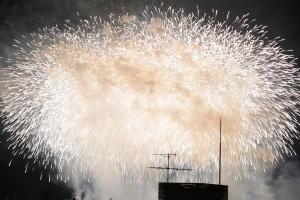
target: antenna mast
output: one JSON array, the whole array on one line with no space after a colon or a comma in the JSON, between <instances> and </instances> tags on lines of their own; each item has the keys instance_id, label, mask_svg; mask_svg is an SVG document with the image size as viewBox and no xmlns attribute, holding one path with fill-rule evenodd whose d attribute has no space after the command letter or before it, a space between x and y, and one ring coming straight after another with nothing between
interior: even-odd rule
<instances>
[{"instance_id":1,"label":"antenna mast","mask_svg":"<svg viewBox=\"0 0 300 200\"><path fill-rule=\"evenodd\" d=\"M169 182L169 176L170 178L169 171L172 170L193 170L191 169L187 169L177 168L173 168L168 165L170 165L169 161L171 156L176 156L176 154L153 154L151 155L156 155L160 156L167 157L168 161L167 162L167 167L149 167L152 169L163 169L167 170L167 182Z\"/></svg>"},{"instance_id":2,"label":"antenna mast","mask_svg":"<svg viewBox=\"0 0 300 200\"><path fill-rule=\"evenodd\" d=\"M220 139L219 154L219 186L221 183L221 116L220 118Z\"/></svg>"}]
</instances>

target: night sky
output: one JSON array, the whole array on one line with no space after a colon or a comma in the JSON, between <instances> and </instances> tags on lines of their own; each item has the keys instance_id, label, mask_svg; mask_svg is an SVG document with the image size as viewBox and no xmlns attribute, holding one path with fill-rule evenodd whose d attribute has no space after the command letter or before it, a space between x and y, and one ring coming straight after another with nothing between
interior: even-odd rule
<instances>
[{"instance_id":1,"label":"night sky","mask_svg":"<svg viewBox=\"0 0 300 200\"><path fill-rule=\"evenodd\" d=\"M61 26L65 19L77 19L77 12L83 17L91 15L102 15L102 13L108 13L112 10L122 11L126 7L133 12L138 6L132 6L135 2L134 0L126 1L104 1L88 0L84 1L76 0L29 0L25 1L15 0L0 0L0 57L4 57L0 62L0 67L5 65L4 59L11 58L13 39L19 37L23 34L27 34L45 26L50 27L56 25ZM293 50L293 54L296 58L300 58L300 25L299 21L300 11L295 0L278 1L270 0L190 0L179 1L164 1L176 7L184 7L187 11L195 11L196 5L198 5L200 12L206 12L210 14L212 9L217 9L221 14L230 11L232 17L239 16L249 13L249 19L255 19L254 24L266 25L268 32L267 37L272 38L279 36L285 40L279 45L288 50ZM0 135L0 178L1 182L0 191L0 199L4 199L8 195L22 196L26 199L43 199L46 191L50 195L51 199L62 199L65 197L70 197L72 190L65 184L57 181L49 183L47 178L44 178L48 172L41 169L41 167L32 165L35 169L24 174L25 165L30 161L25 160L20 156L14 158L10 167L8 165L12 158L11 152L6 147L10 144L4 141L8 138L8 134L4 133ZM296 199L297 194L300 194L298 189L300 182L300 141L295 141L294 149L298 155L288 158L271 172L269 173L266 183L275 195L274 199L285 199L279 193L285 194L285 191L291 195L286 199ZM163 1L146 1L150 4L158 3ZM3 125L0 125L0 132L3 132ZM43 172L43 179L40 182L40 176ZM283 182L288 187L282 187ZM258 196L257 199L263 199ZM297 64L299 68L299 60Z\"/></svg>"}]
</instances>

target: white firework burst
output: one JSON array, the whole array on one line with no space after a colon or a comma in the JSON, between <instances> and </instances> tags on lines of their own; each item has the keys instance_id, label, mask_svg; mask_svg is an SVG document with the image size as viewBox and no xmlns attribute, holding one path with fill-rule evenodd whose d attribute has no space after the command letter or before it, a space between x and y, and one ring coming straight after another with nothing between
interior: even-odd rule
<instances>
[{"instance_id":1,"label":"white firework burst","mask_svg":"<svg viewBox=\"0 0 300 200\"><path fill-rule=\"evenodd\" d=\"M176 153L181 156L172 163L178 167L188 167L193 168L192 176L196 179L209 179L216 174L218 164L219 122L222 117L222 132L223 166L228 173L237 177L264 170L270 165L275 164L283 154L294 154L291 146L293 138L299 137L296 130L299 99L299 92L295 86L300 83L294 57L282 49L278 44L278 40L267 41L264 37L266 32L262 26L249 27L245 16L237 19L232 23L219 21L214 17L201 17L191 14L185 15L182 9L176 12L170 8L165 13L156 8L153 12L146 10L141 17L126 15L119 17L111 15L107 21L97 17L83 20L78 27L67 21L64 29L56 28L44 29L17 43L16 60L5 69L5 77L1 80L4 90L1 95L3 101L2 115L5 119L5 130L11 133L12 142L11 146L15 154L23 154L26 149L26 156L39 161L44 166L52 166L62 172L67 168L71 174L103 174L107 170L133 181L139 181L146 175L154 175L147 167L156 164L157 158L153 158L152 153Z\"/></svg>"}]
</instances>

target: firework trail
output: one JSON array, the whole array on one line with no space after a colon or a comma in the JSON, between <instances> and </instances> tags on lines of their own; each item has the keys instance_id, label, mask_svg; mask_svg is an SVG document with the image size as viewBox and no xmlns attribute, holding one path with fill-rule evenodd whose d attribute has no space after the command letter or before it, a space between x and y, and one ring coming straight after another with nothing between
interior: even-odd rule
<instances>
[{"instance_id":1,"label":"firework trail","mask_svg":"<svg viewBox=\"0 0 300 200\"><path fill-rule=\"evenodd\" d=\"M283 154L294 154L291 146L293 138L298 138L296 116L298 115L299 93L296 86L300 83L294 57L279 47L278 40L266 41L264 27L258 26L250 27L245 16L229 24L229 19L219 22L215 17L199 16L169 9L165 13L156 8L153 12L146 9L141 16L124 15L119 17L111 15L107 21L97 17L82 21L78 27L67 21L64 30L54 27L50 29L45 28L22 41L16 41L16 57L5 70L5 77L0 81L4 88L2 95L2 115L5 119L5 130L11 133L10 142L15 155L22 154L46 167L60 171L60 177L68 170L66 177L75 176L79 173L85 175L102 174L109 170L119 178L139 182L146 176L159 178L159 174L148 169L148 167L163 162L157 158L153 157L151 153L177 153L181 158L174 158L174 166L193 168L191 179L209 180L216 175L218 168L219 121L222 117L222 133L223 165L226 171L237 178L265 170L268 166L276 164Z\"/></svg>"}]
</instances>

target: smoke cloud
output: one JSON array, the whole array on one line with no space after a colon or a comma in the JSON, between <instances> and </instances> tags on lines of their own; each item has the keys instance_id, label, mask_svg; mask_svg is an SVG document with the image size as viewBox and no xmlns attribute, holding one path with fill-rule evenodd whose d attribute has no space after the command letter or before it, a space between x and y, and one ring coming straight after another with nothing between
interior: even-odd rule
<instances>
[{"instance_id":1,"label":"smoke cloud","mask_svg":"<svg viewBox=\"0 0 300 200\"><path fill-rule=\"evenodd\" d=\"M280 164L276 169L271 168L264 174L260 174L253 177L256 179L246 179L230 184L229 185L229 199L238 200L283 200L281 199L290 200L295 200L299 199L300 194L299 187L300 182L299 163L299 156L296 156L295 158Z\"/></svg>"},{"instance_id":2,"label":"smoke cloud","mask_svg":"<svg viewBox=\"0 0 300 200\"><path fill-rule=\"evenodd\" d=\"M41 27L51 27L56 25L61 26L64 24L64 19L70 19L74 22L78 21L77 11L83 19L91 15L107 15L111 12L123 14L133 12L139 7L144 7L145 1L139 1L137 6L137 1L122 1L96 0L88 1L76 0L68 1L38 0L28 1L11 6L9 6L9 0L2 0L1 4L0 13L3 13L0 20L0 56L6 59L0 59L0 78L3 78L3 68L8 65L7 59L13 59L14 48L13 47L14 39L22 40L21 35L25 36ZM230 181L228 177L224 177L224 183L229 185L229 199L234 200L280 200L284 199L289 200L297 200L300 195L300 191L298 187L300 184L299 162L295 160L283 164L274 171L270 168L266 174L255 175L254 178L240 180L236 182ZM88 183L85 177L77 176L76 179L69 182L72 188L74 188L76 197L88 200L99 199L126 199L139 200L137 199L150 200L157 199L157 182L143 180L140 184L122 182L108 171L106 174L95 174L95 178L91 178ZM160 3L160 1L148 1L147 4L151 6ZM0 93L4 87L0 84ZM104 186L101 181L106 183Z\"/></svg>"}]
</instances>

